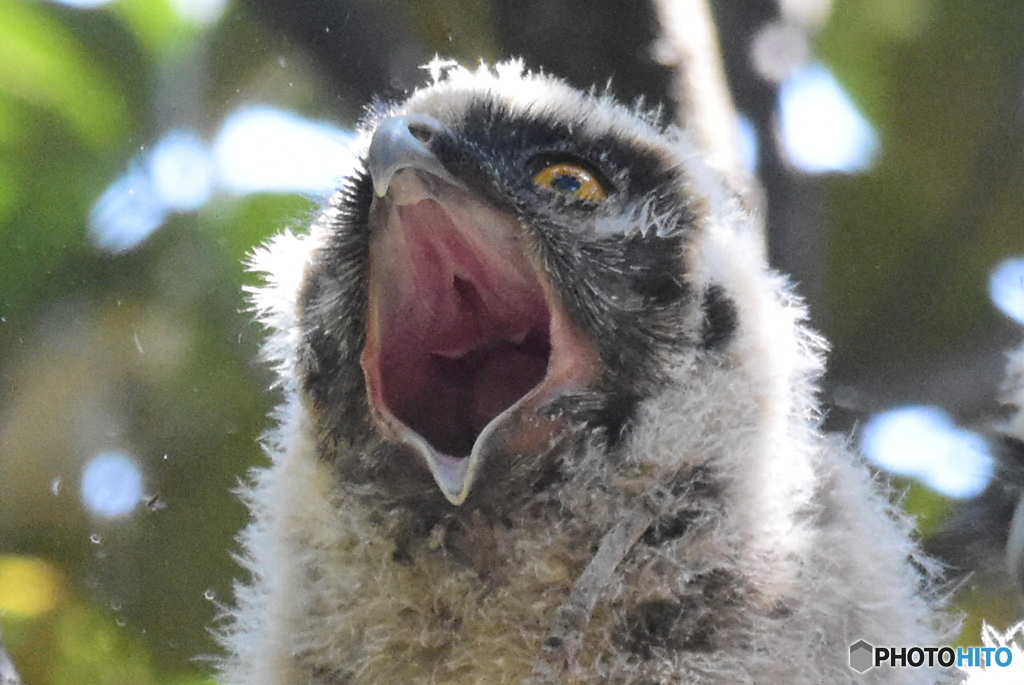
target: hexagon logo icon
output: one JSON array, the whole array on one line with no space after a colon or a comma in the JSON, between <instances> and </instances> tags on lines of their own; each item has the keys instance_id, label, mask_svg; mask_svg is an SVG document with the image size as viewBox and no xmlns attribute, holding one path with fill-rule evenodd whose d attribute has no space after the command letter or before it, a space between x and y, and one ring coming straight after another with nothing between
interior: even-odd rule
<instances>
[{"instance_id":1,"label":"hexagon logo icon","mask_svg":"<svg viewBox=\"0 0 1024 685\"><path fill-rule=\"evenodd\" d=\"M873 667L873 653L874 649L872 645L863 640L859 640L850 646L850 652L849 663L850 667L860 673L863 673Z\"/></svg>"}]
</instances>

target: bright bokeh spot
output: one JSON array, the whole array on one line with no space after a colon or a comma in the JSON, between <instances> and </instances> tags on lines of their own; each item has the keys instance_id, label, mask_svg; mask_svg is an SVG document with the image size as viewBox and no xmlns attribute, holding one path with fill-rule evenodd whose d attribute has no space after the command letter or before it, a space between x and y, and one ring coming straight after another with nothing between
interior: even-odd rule
<instances>
[{"instance_id":1,"label":"bright bokeh spot","mask_svg":"<svg viewBox=\"0 0 1024 685\"><path fill-rule=\"evenodd\" d=\"M92 514L105 518L115 518L129 514L141 501L143 492L142 472L137 462L125 453L117 451L99 453L84 469L81 482L81 493L83 501Z\"/></svg>"},{"instance_id":2,"label":"bright bokeh spot","mask_svg":"<svg viewBox=\"0 0 1024 685\"><path fill-rule=\"evenodd\" d=\"M802 171L813 173L832 172L852 173L867 170L878 152L877 136L870 124L858 110L852 101L825 66L815 63L804 67L782 82L779 95L780 121L784 147L791 162Z\"/></svg>"},{"instance_id":3,"label":"bright bokeh spot","mask_svg":"<svg viewBox=\"0 0 1024 685\"><path fill-rule=\"evenodd\" d=\"M1003 261L995 268L990 277L989 284L989 290L990 298L999 310L1019 323L1024 324L1024 257L1013 257Z\"/></svg>"},{"instance_id":4,"label":"bright bokeh spot","mask_svg":"<svg viewBox=\"0 0 1024 685\"><path fill-rule=\"evenodd\" d=\"M135 163L134 167L108 187L92 207L89 218L89 238L99 249L113 253L120 253L136 247L164 223L167 217L167 210L154 188L149 174Z\"/></svg>"},{"instance_id":5,"label":"bright bokeh spot","mask_svg":"<svg viewBox=\"0 0 1024 685\"><path fill-rule=\"evenodd\" d=\"M169 0L172 7L180 19L202 26L208 26L217 22L223 14L227 6L227 0Z\"/></svg>"},{"instance_id":6,"label":"bright bokeh spot","mask_svg":"<svg viewBox=\"0 0 1024 685\"><path fill-rule=\"evenodd\" d=\"M168 133L155 144L149 156L149 175L156 196L166 209L176 211L190 211L202 207L210 198L214 189L214 171L211 156L205 143L190 130L178 129Z\"/></svg>"},{"instance_id":7,"label":"bright bokeh spot","mask_svg":"<svg viewBox=\"0 0 1024 685\"><path fill-rule=\"evenodd\" d=\"M983 438L974 432L961 428L943 411L937 407L909 405L875 415L865 425L861 438L861 449L870 460L881 467L895 473L916 478L933 489L951 497L966 498L980 494L988 484L992 475L992 457Z\"/></svg>"},{"instance_id":8,"label":"bright bokeh spot","mask_svg":"<svg viewBox=\"0 0 1024 685\"><path fill-rule=\"evenodd\" d=\"M756 172L759 151L757 134L755 126L749 118L743 114L739 114L736 121L737 127L737 137L741 162L746 170L751 173Z\"/></svg>"},{"instance_id":9,"label":"bright bokeh spot","mask_svg":"<svg viewBox=\"0 0 1024 685\"><path fill-rule=\"evenodd\" d=\"M68 6L86 9L99 7L110 3L113 0L50 0L56 3Z\"/></svg>"},{"instance_id":10,"label":"bright bokeh spot","mask_svg":"<svg viewBox=\"0 0 1024 685\"><path fill-rule=\"evenodd\" d=\"M237 194L264 192L290 192L325 196L335 189L338 181L356 162L351 149L352 133L326 123L313 122L286 111L262 106L240 108L226 119L214 144L214 156L221 184L224 189Z\"/></svg>"},{"instance_id":11,"label":"bright bokeh spot","mask_svg":"<svg viewBox=\"0 0 1024 685\"><path fill-rule=\"evenodd\" d=\"M247 107L230 114L223 124L213 150L192 130L176 129L168 132L148 151L133 159L126 173L112 183L95 203L89 216L89 238L100 250L116 254L135 248L162 226L171 214L200 210L219 188L240 196L255 193L292 193L325 197L336 188L337 181L357 163L351 147L354 136L351 132L325 123L312 122L292 113L267 107Z\"/></svg>"},{"instance_id":12,"label":"bright bokeh spot","mask_svg":"<svg viewBox=\"0 0 1024 685\"><path fill-rule=\"evenodd\" d=\"M135 248L163 225L170 213L197 210L208 202L214 191L214 170L208 147L191 131L179 129L169 132L154 145L152 151L132 161L128 171L107 188L92 208L89 219L89 236L94 245L107 252L120 253Z\"/></svg>"},{"instance_id":13,"label":"bright bokeh spot","mask_svg":"<svg viewBox=\"0 0 1024 685\"><path fill-rule=\"evenodd\" d=\"M805 26L821 26L829 16L832 6L832 0L779 0L779 8L784 18Z\"/></svg>"},{"instance_id":14,"label":"bright bokeh spot","mask_svg":"<svg viewBox=\"0 0 1024 685\"><path fill-rule=\"evenodd\" d=\"M60 579L54 568L44 561L20 556L0 556L0 613L15 615L27 618L38 616L52 609L58 601L61 585Z\"/></svg>"}]
</instances>

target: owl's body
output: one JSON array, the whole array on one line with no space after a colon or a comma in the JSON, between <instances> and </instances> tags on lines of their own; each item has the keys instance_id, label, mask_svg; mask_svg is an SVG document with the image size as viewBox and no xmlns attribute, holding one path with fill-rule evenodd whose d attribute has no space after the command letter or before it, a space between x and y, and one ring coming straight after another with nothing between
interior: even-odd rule
<instances>
[{"instance_id":1,"label":"owl's body","mask_svg":"<svg viewBox=\"0 0 1024 685\"><path fill-rule=\"evenodd\" d=\"M508 64L493 70L438 69L434 83L365 124L367 147L351 176L306 236L282 235L256 256L256 267L269 275L255 301L272 332L267 347L287 398L266 447L273 464L257 473L247 498L255 519L241 536L252 583L242 588L225 639L224 685L447 683L523 683L542 657L556 616L609 532L632 512L646 511L654 520L608 570L591 613L581 621L582 641L560 683L936 683L946 676L938 668L874 668L861 676L848 667L849 647L860 638L878 646L942 645L950 638L930 594L929 563L918 557L907 526L879 492L867 469L840 442L819 433L815 389L823 344L803 326L803 307L765 263L758 228L680 132L614 103Z\"/></svg>"}]
</instances>

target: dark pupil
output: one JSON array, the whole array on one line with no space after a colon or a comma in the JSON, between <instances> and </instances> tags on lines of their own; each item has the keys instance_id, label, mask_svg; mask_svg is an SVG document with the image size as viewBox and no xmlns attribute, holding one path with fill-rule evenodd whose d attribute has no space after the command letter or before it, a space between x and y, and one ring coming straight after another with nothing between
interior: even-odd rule
<instances>
[{"instance_id":1,"label":"dark pupil","mask_svg":"<svg viewBox=\"0 0 1024 685\"><path fill-rule=\"evenodd\" d=\"M566 193L573 194L580 189L582 182L578 177L568 174L561 174L554 177L551 181L551 187L555 190Z\"/></svg>"}]
</instances>

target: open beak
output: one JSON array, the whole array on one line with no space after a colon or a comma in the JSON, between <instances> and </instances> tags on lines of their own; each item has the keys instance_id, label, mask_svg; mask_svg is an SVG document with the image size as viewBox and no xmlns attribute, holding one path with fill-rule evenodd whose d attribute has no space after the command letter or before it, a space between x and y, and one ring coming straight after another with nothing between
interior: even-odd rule
<instances>
[{"instance_id":1,"label":"open beak","mask_svg":"<svg viewBox=\"0 0 1024 685\"><path fill-rule=\"evenodd\" d=\"M562 420L543 409L564 391L591 386L596 379L597 355L591 343L568 316L549 283L534 244L515 216L473 196L465 184L453 177L430 148L434 137L448 133L440 122L427 116L407 115L383 120L372 138L366 161L376 193L370 215L370 275L367 340L361 358L372 416L385 434L409 447L422 458L446 498L455 506L464 503L484 463L492 459L543 454L565 429Z\"/></svg>"}]
</instances>

